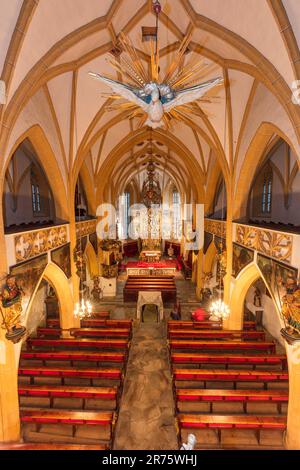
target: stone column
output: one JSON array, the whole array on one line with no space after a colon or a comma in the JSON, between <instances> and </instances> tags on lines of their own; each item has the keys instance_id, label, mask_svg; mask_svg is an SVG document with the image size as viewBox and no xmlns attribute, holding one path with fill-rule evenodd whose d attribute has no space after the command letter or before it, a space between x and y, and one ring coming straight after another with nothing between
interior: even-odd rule
<instances>
[{"instance_id":1,"label":"stone column","mask_svg":"<svg viewBox=\"0 0 300 470\"><path fill-rule=\"evenodd\" d=\"M226 251L227 255L226 270L226 274L224 277L224 301L230 308L231 302L232 265L233 251L233 231L232 214L232 210L229 208L232 207L228 197L227 219L226 222ZM233 306L231 307L229 319L223 322L223 328L231 330L242 330L242 324L240 312L236 311L239 310Z\"/></svg>"},{"instance_id":2,"label":"stone column","mask_svg":"<svg viewBox=\"0 0 300 470\"><path fill-rule=\"evenodd\" d=\"M74 261L74 250L76 246L76 240L77 242L76 233L76 226L74 204L74 200L75 196L73 188L74 186L70 181L69 186L69 195L70 193L69 202L69 223L70 239L71 261L71 277L73 296L74 306L79 300L79 278L76 273L77 271L76 265ZM80 319L76 319L75 316L72 327L75 328L80 328Z\"/></svg>"},{"instance_id":3,"label":"stone column","mask_svg":"<svg viewBox=\"0 0 300 470\"><path fill-rule=\"evenodd\" d=\"M18 441L20 437L19 400L18 399L17 369L15 357L14 346L12 342L6 340L5 335L6 330L1 330L0 333L0 442L9 442Z\"/></svg>"},{"instance_id":4,"label":"stone column","mask_svg":"<svg viewBox=\"0 0 300 470\"><path fill-rule=\"evenodd\" d=\"M18 441L20 437L19 403L18 398L17 373L17 368L16 364L14 346L12 342L6 340L5 335L7 331L0 327L0 442L7 442ZM0 216L0 272L5 274L8 270L7 265L6 249L3 222L2 207L2 203L0 202L1 211ZM0 317L0 326L2 323L2 317Z\"/></svg>"},{"instance_id":5,"label":"stone column","mask_svg":"<svg viewBox=\"0 0 300 470\"><path fill-rule=\"evenodd\" d=\"M196 286L196 295L198 300L201 300L202 298L203 278L203 250L200 250L198 254L197 261L197 267Z\"/></svg>"}]
</instances>

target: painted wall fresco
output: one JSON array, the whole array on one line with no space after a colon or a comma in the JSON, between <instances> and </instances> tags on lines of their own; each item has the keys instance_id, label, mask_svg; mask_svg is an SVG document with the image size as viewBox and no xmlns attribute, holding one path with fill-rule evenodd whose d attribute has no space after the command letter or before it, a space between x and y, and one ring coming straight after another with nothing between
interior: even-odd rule
<instances>
[{"instance_id":1,"label":"painted wall fresco","mask_svg":"<svg viewBox=\"0 0 300 470\"><path fill-rule=\"evenodd\" d=\"M236 242L248 248L251 248L260 252L270 257L289 263L291 262L293 239L292 235L284 233L278 232L242 225L236 225Z\"/></svg>"},{"instance_id":2,"label":"painted wall fresco","mask_svg":"<svg viewBox=\"0 0 300 470\"><path fill-rule=\"evenodd\" d=\"M22 317L24 317L26 313L27 308L29 304L33 293L48 263L48 258L47 254L45 254L26 262L10 267L10 274L16 277L17 284L22 290L22 311L23 309Z\"/></svg>"},{"instance_id":3,"label":"painted wall fresco","mask_svg":"<svg viewBox=\"0 0 300 470\"><path fill-rule=\"evenodd\" d=\"M67 278L71 278L71 269L70 248L70 243L56 249L51 252L51 259L56 265L60 267L65 274Z\"/></svg>"},{"instance_id":4,"label":"painted wall fresco","mask_svg":"<svg viewBox=\"0 0 300 470\"><path fill-rule=\"evenodd\" d=\"M272 293L277 304L280 307L282 303L282 299L286 294L289 289L289 286L297 284L298 273L297 269L276 261L269 258L258 253L257 262L258 266L264 278L271 293Z\"/></svg>"},{"instance_id":5,"label":"painted wall fresco","mask_svg":"<svg viewBox=\"0 0 300 470\"><path fill-rule=\"evenodd\" d=\"M54 227L47 229L25 233L20 234L15 236L14 240L16 261L21 262L29 259L46 252L51 249L59 247L67 242L67 226L60 226L58 227Z\"/></svg>"},{"instance_id":6,"label":"painted wall fresco","mask_svg":"<svg viewBox=\"0 0 300 470\"><path fill-rule=\"evenodd\" d=\"M254 261L254 251L244 247L235 243L233 243L233 251L232 272L233 277L237 277L240 272L249 264Z\"/></svg>"}]
</instances>

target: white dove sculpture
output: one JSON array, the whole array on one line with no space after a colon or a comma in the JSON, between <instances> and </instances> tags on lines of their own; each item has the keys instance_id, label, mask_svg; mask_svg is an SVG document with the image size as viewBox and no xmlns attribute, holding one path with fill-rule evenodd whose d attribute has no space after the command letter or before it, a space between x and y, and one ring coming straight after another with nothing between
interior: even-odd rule
<instances>
[{"instance_id":1,"label":"white dove sculpture","mask_svg":"<svg viewBox=\"0 0 300 470\"><path fill-rule=\"evenodd\" d=\"M185 89L175 90L167 84L158 84L155 82L148 82L144 87L138 88L108 78L96 73L89 72L89 75L107 85L111 88L114 93L139 106L149 116L145 124L154 129L164 126L163 118L164 113L168 113L175 107L190 103L199 99L204 96L207 92L223 82L223 78L219 77Z\"/></svg>"}]
</instances>

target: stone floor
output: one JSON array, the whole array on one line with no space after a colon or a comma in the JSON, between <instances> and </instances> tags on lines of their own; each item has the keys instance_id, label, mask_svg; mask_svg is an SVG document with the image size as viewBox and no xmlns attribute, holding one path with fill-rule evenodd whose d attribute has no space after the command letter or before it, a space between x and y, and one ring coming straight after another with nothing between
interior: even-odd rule
<instances>
[{"instance_id":1,"label":"stone floor","mask_svg":"<svg viewBox=\"0 0 300 470\"><path fill-rule=\"evenodd\" d=\"M171 450L178 449L178 445L174 414L174 403L172 389L172 384L166 339L165 323L156 323L155 317L149 308L144 310L145 322L135 326L134 329L120 409L118 421L116 426L114 448L116 450Z\"/></svg>"}]
</instances>

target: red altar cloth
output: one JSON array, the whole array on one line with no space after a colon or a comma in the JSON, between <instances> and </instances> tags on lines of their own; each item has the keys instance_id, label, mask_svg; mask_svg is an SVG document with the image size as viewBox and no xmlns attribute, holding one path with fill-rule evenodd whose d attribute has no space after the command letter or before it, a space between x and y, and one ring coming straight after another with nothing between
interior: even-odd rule
<instances>
[{"instance_id":1,"label":"red altar cloth","mask_svg":"<svg viewBox=\"0 0 300 470\"><path fill-rule=\"evenodd\" d=\"M163 260L165 261L155 262L148 262L130 261L126 264L126 268L146 268L144 269L151 268L155 268L153 269L162 268L162 269L169 268L174 268L178 269L178 264L176 260Z\"/></svg>"}]
</instances>

